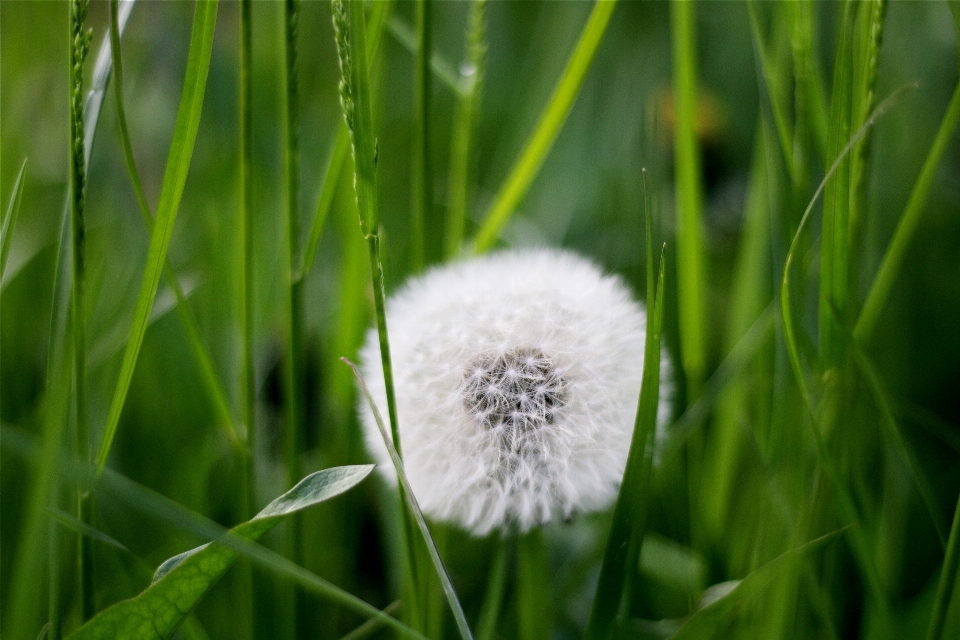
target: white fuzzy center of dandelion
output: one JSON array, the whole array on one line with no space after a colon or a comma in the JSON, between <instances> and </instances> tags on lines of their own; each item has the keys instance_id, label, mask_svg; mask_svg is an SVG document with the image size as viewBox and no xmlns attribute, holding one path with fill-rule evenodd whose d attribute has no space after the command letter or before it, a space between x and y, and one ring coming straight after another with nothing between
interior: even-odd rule
<instances>
[{"instance_id":1,"label":"white fuzzy center of dandelion","mask_svg":"<svg viewBox=\"0 0 960 640\"><path fill-rule=\"evenodd\" d=\"M471 363L464 373L462 388L465 408L481 426L499 433L512 442L511 449L518 453L525 435L530 435L553 423L558 412L564 405L564 381L554 363L541 350L529 348L509 350L501 355L482 356Z\"/></svg>"}]
</instances>

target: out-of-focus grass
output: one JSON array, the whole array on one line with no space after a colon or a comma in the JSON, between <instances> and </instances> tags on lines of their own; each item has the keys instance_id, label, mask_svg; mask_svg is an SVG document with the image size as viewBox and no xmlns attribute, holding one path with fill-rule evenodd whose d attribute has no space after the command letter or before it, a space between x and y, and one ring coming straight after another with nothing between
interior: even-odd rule
<instances>
[{"instance_id":1,"label":"out-of-focus grass","mask_svg":"<svg viewBox=\"0 0 960 640\"><path fill-rule=\"evenodd\" d=\"M642 552L617 619L630 636L662 639L682 630L686 637L954 637L960 630L956 581L960 350L960 260L957 23L947 3L617 3L565 105L551 101L587 26L611 6L581 2L477 3L430 3L430 34L419 33L415 3L374 4L367 17L371 131L361 187L378 202L376 218L362 205L367 233L378 230L386 293L398 287L416 265L458 255L461 246L563 245L579 251L628 280L641 300L649 286L643 237L641 168L649 170L654 235L667 242L663 340L675 368L666 382L677 386L674 420L650 481L645 529L664 558L658 565ZM353 357L374 314L368 251L361 236L337 88L340 77L328 2L302 2L296 11L296 65L289 64L290 16L284 3L220 3L196 140L178 207L164 169L174 131L190 44L193 2L136 3L121 41L130 158L125 159L112 87L108 87L85 171L87 391L91 443L116 424L107 473L127 476L181 506L177 518L140 513L109 490L96 491L87 523L130 551L92 541L92 602L97 611L144 590L150 566L205 541L188 512L231 527L289 488L291 473L366 461L357 426L355 386L340 357ZM4 236L0 318L0 421L38 446L0 442L0 632L35 637L48 620L54 637L77 628L81 617L74 531L49 518L48 505L73 512L67 495L80 475L55 461L74 458L73 326L68 323L70 260L61 223L69 172L68 3L0 2L0 203L11 203L23 159L29 157L15 223ZM238 637L295 628L300 637L340 638L365 618L322 595L321 577L381 610L401 598L399 617L413 622L403 586L406 561L397 497L370 480L350 493L301 514L300 570L270 555L275 577L301 593L295 626L279 588L257 586L250 617L237 614L244 577L232 571L202 601L184 637ZM550 599L551 638L583 636L612 518L608 512L552 525L516 548L430 523L470 627L483 638L537 635L543 601ZM790 273L790 352L780 307L785 260L816 186L881 99L916 82L851 151L797 238ZM696 254L705 286L684 289L692 263L677 214L700 197ZM138 168L145 205L177 223L151 241L126 165ZM97 46L108 34L109 4L92 2L87 22L95 44L83 73L89 89ZM432 635L456 637L458 628L444 602L422 606ZM753 576L741 584L743 607L702 607L722 582ZM136 316L144 329L138 358L104 346L129 333ZM230 415L248 430L238 449L222 426ZM148 259L157 291L136 304ZM180 297L159 276L165 263L184 288ZM129 389L110 411L121 371L130 374ZM301 393L298 419L289 423L292 381ZM169 308L173 298L195 321L193 331ZM282 527L263 542L286 552ZM424 210L422 234L413 224L411 202ZM670 13L693 9L681 33ZM416 592L428 602L441 592L432 582ZM432 565L416 562L432 581Z\"/></svg>"}]
</instances>

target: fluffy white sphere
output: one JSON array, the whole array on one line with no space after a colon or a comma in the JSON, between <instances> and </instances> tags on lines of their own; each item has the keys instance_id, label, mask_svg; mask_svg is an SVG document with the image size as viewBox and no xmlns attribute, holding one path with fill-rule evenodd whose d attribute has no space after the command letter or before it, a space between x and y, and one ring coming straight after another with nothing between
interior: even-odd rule
<instances>
[{"instance_id":1,"label":"fluffy white sphere","mask_svg":"<svg viewBox=\"0 0 960 640\"><path fill-rule=\"evenodd\" d=\"M386 303L402 454L408 479L424 513L437 520L452 522L480 536L498 527L514 526L523 531L574 512L606 509L615 498L624 471L636 413L643 368L646 314L617 276L606 276L593 264L571 252L539 249L503 252L434 269L410 281ZM382 414L386 416L387 401L376 329L369 332L361 354L363 375ZM370 409L361 400L361 412L367 445L387 480L396 484L395 473ZM660 421L667 415L668 384L662 379Z\"/></svg>"}]
</instances>

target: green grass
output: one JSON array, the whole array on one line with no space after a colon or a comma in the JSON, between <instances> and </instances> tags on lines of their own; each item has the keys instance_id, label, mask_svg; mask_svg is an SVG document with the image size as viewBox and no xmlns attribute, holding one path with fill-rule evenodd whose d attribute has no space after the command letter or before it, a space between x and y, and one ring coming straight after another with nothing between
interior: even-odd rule
<instances>
[{"instance_id":1,"label":"green grass","mask_svg":"<svg viewBox=\"0 0 960 640\"><path fill-rule=\"evenodd\" d=\"M94 2L0 3L0 199L4 211L0 249L0 631L6 639L117 634L115 623L143 622L153 638L500 638L952 638L960 634L960 448L956 434L960 420L960 302L959 3L815 3L418 2L336 3L336 29L328 2ZM567 246L622 277L649 312L645 361L670 364L645 370L628 464L616 504L526 533L496 532L481 538L424 517L406 480L393 391L382 409L395 446L401 492L372 477L357 415L358 384L339 358L355 359L366 332L375 330L392 387L386 301L410 276L433 265L508 246ZM659 384L673 391L668 428L654 439ZM364 470L334 492L319 481L351 468ZM183 561L155 583L152 572L172 557Z\"/></svg>"}]
</instances>

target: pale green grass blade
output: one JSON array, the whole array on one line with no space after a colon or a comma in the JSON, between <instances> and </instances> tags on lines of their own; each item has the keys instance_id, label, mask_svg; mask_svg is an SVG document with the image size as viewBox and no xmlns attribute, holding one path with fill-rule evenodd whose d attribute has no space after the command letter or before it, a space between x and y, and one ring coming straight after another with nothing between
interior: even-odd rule
<instances>
[{"instance_id":1,"label":"pale green grass blade","mask_svg":"<svg viewBox=\"0 0 960 640\"><path fill-rule=\"evenodd\" d=\"M175 557L161 564L150 587L135 598L118 603L105 610L70 637L75 638L157 639L170 637L186 616L240 554L236 549L216 541ZM269 504L251 520L232 529L227 536L255 541L279 523L284 517L339 495L352 488L369 475L375 465L362 465L351 467L340 467L319 471L306 477L292 489Z\"/></svg>"},{"instance_id":2,"label":"pale green grass blade","mask_svg":"<svg viewBox=\"0 0 960 640\"><path fill-rule=\"evenodd\" d=\"M866 299L864 306L856 323L854 334L857 340L862 342L869 338L879 319L884 305L893 287L927 203L937 170L947 152L951 147L953 135L960 120L960 84L955 89L948 107L907 203Z\"/></svg>"},{"instance_id":3,"label":"pale green grass blade","mask_svg":"<svg viewBox=\"0 0 960 640\"><path fill-rule=\"evenodd\" d=\"M581 36L535 129L488 210L473 242L475 253L483 253L492 247L501 231L515 211L516 207L526 194L557 137L571 109L616 5L616 0L599 0L595 5Z\"/></svg>"},{"instance_id":4,"label":"pale green grass blade","mask_svg":"<svg viewBox=\"0 0 960 640\"><path fill-rule=\"evenodd\" d=\"M669 640L694 640L705 638L724 637L724 633L739 618L749 617L751 607L765 607L764 601L769 600L770 584L792 563L802 559L808 554L820 549L844 532L845 528L825 535L782 554L753 571L743 579L731 584L729 589L723 596L698 611L688 619L677 633L671 636Z\"/></svg>"},{"instance_id":5,"label":"pale green grass blade","mask_svg":"<svg viewBox=\"0 0 960 640\"><path fill-rule=\"evenodd\" d=\"M678 311L680 328L681 358L687 382L687 397L690 402L699 394L705 373L707 344L705 313L706 294L705 251L702 222L703 203L700 149L695 130L697 92L695 3L676 0L670 3L670 16L676 122L674 135L676 188L677 262Z\"/></svg>"},{"instance_id":6,"label":"pale green grass blade","mask_svg":"<svg viewBox=\"0 0 960 640\"><path fill-rule=\"evenodd\" d=\"M759 60L767 95L769 99L785 165L792 180L795 181L798 174L797 159L794 153L794 128L788 112L786 76L777 66L772 53L763 36L757 0L748 0L747 5L754 44Z\"/></svg>"},{"instance_id":7,"label":"pale green grass blade","mask_svg":"<svg viewBox=\"0 0 960 640\"><path fill-rule=\"evenodd\" d=\"M648 309L644 358L644 369L635 424L626 466L613 513L613 520L606 544L598 582L585 635L585 640L603 640L611 636L623 596L625 585L636 570L647 509L645 504L653 458L653 440L656 429L660 382L661 341L665 271L665 262L661 251L655 301ZM648 256L652 253L648 239ZM653 295L652 289L648 294L648 298Z\"/></svg>"},{"instance_id":8,"label":"pale green grass blade","mask_svg":"<svg viewBox=\"0 0 960 640\"><path fill-rule=\"evenodd\" d=\"M184 187L198 129L211 54L217 6L217 0L199 0L197 4L183 91L163 183L144 274L130 335L96 461L99 470L105 467L142 343L151 306L156 293Z\"/></svg>"},{"instance_id":9,"label":"pale green grass blade","mask_svg":"<svg viewBox=\"0 0 960 640\"><path fill-rule=\"evenodd\" d=\"M429 61L429 69L436 78L455 95L462 97L466 92L466 88L454 64L441 56L436 52L432 52ZM393 15L386 23L386 27L393 39L411 54L416 57L418 49L418 39L416 31L400 18Z\"/></svg>"},{"instance_id":10,"label":"pale green grass blade","mask_svg":"<svg viewBox=\"0 0 960 640\"><path fill-rule=\"evenodd\" d=\"M460 636L465 640L472 640L473 636L455 591L445 568L408 480L405 474L402 461L390 435L386 430L378 409L356 365L345 358L341 358L353 371L363 395L372 411L384 442L393 463L400 483L404 490L403 494L420 530L456 622Z\"/></svg>"},{"instance_id":11,"label":"pale green grass blade","mask_svg":"<svg viewBox=\"0 0 960 640\"><path fill-rule=\"evenodd\" d=\"M201 337L199 327L186 302L186 297L166 257L163 268L166 281L176 297L177 311L185 330L190 348L214 408L219 416L219 424L228 440L235 445L239 442L238 428L232 417L225 391L216 373L211 356ZM126 165L145 225L152 233L153 217L146 199L134 157L126 119L123 95L123 78L119 23L119 0L110 0L110 36L114 75L115 99L117 110L118 127Z\"/></svg>"},{"instance_id":12,"label":"pale green grass blade","mask_svg":"<svg viewBox=\"0 0 960 640\"><path fill-rule=\"evenodd\" d=\"M363 640L367 638L383 627L383 621L378 618L372 618L346 635L342 636L340 640ZM382 610L384 614L394 616L401 608L401 602L398 600L391 603Z\"/></svg>"},{"instance_id":13,"label":"pale green grass blade","mask_svg":"<svg viewBox=\"0 0 960 640\"><path fill-rule=\"evenodd\" d=\"M23 178L25 174L26 164L26 158L22 164L13 187L6 212L4 216L0 233L0 281L2 279L12 243L12 239L15 229L19 212L22 195Z\"/></svg>"},{"instance_id":14,"label":"pale green grass blade","mask_svg":"<svg viewBox=\"0 0 960 640\"><path fill-rule=\"evenodd\" d=\"M449 260L459 254L465 231L468 206L468 195L472 148L471 140L480 102L486 52L486 0L472 0L468 20L466 39L466 52L463 77L465 88L458 100L452 132L447 192L447 214L445 224L445 257Z\"/></svg>"},{"instance_id":15,"label":"pale green grass blade","mask_svg":"<svg viewBox=\"0 0 960 640\"><path fill-rule=\"evenodd\" d=\"M51 518L59 524L68 529L82 535L86 536L124 551L129 552L129 549L117 540L105 533L80 520L73 515L58 509L49 508L48 512Z\"/></svg>"},{"instance_id":16,"label":"pale green grass blade","mask_svg":"<svg viewBox=\"0 0 960 640\"><path fill-rule=\"evenodd\" d=\"M928 640L940 640L942 636L952 595L960 568L960 498L958 498L952 523L945 556L939 580L933 608L926 638Z\"/></svg>"}]
</instances>

